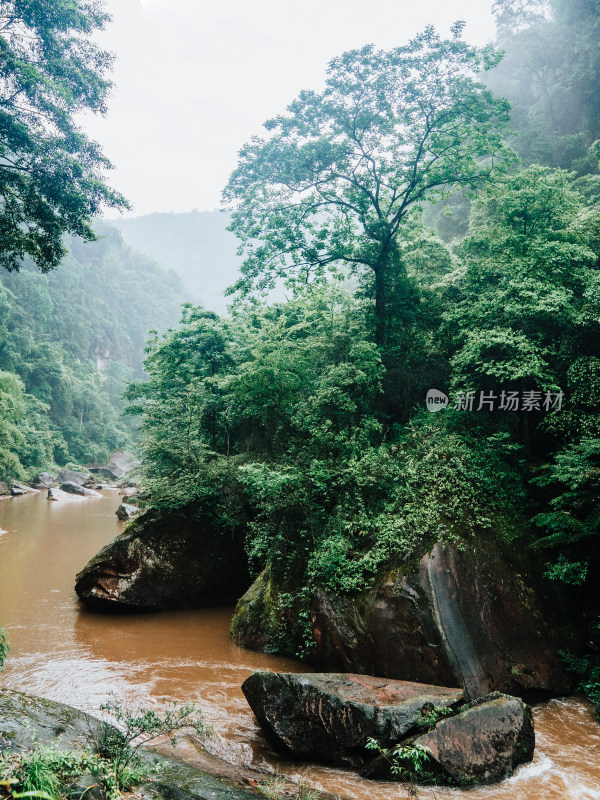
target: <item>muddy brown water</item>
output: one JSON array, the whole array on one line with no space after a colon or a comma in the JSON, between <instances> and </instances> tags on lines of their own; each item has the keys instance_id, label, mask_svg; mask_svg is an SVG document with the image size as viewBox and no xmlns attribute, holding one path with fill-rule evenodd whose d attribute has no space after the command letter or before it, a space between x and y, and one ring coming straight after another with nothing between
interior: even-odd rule
<instances>
[{"instance_id":1,"label":"muddy brown water","mask_svg":"<svg viewBox=\"0 0 600 800\"><path fill-rule=\"evenodd\" d=\"M306 666L283 658L254 653L234 646L228 637L231 609L185 611L120 617L92 614L79 604L73 590L75 573L123 528L114 515L120 500L115 490L106 490L101 498L71 498L51 503L43 494L0 500L0 620L9 634L11 652L0 679L3 686L60 701L93 713L112 695L125 700L159 704L163 699L198 702L215 730L207 749L234 763L277 771L326 791L359 800L399 800L407 795L404 787L362 780L349 772L281 760L266 743L241 692L240 684L255 669L306 671ZM600 728L586 704L576 698L553 701L535 708L536 754L533 762L519 769L514 777L494 786L468 791L453 789L420 789L419 797L429 800L600 800Z\"/></svg>"}]
</instances>

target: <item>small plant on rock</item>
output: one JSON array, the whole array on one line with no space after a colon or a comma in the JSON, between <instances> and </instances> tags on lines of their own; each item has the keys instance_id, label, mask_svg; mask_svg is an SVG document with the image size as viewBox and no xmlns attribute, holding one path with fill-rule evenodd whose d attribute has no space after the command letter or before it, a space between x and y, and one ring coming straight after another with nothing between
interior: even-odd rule
<instances>
[{"instance_id":1,"label":"small plant on rock","mask_svg":"<svg viewBox=\"0 0 600 800\"><path fill-rule=\"evenodd\" d=\"M417 782L428 783L432 775L426 771L425 766L430 757L430 751L427 747L415 744L402 745L398 744L391 748L385 748L375 739L371 737L367 740L366 748L380 753L388 762L392 776L405 783L409 797L413 798L417 797Z\"/></svg>"},{"instance_id":2,"label":"small plant on rock","mask_svg":"<svg viewBox=\"0 0 600 800\"><path fill-rule=\"evenodd\" d=\"M203 738L211 734L211 728L205 723L201 710L193 703L179 704L175 702L168 704L163 710L131 708L126 707L115 699L111 699L100 708L115 721L117 727L106 722L92 735L95 752L110 766L105 775L106 794L111 798L120 797L120 790L128 790L148 776L149 768L139 752L139 748L159 738L169 736L174 745L174 734L183 729L192 729L196 735Z\"/></svg>"}]
</instances>

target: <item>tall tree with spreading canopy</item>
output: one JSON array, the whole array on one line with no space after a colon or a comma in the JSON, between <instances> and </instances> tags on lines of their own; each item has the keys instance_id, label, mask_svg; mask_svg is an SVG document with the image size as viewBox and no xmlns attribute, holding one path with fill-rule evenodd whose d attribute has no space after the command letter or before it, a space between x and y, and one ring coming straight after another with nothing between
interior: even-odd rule
<instances>
[{"instance_id":1,"label":"tall tree with spreading canopy","mask_svg":"<svg viewBox=\"0 0 600 800\"><path fill-rule=\"evenodd\" d=\"M460 187L468 192L484 184L508 154L499 131L508 118L508 102L495 98L476 78L477 73L496 64L499 56L490 49L474 49L461 40L462 23L454 25L452 40L442 40L431 26L405 46L384 52L369 46L346 53L330 62L324 92L304 91L288 108L288 113L264 123L271 136L254 139L244 147L223 196L233 207L231 230L239 236L245 256L241 278L231 290L247 294L271 289L279 277L291 285L325 279L327 272L345 265L357 274L370 276L375 300L375 332L378 343L383 344L391 305L406 293L406 275L396 242L404 220L420 203L446 195L451 188Z\"/></svg>"},{"instance_id":2,"label":"tall tree with spreading canopy","mask_svg":"<svg viewBox=\"0 0 600 800\"><path fill-rule=\"evenodd\" d=\"M113 58L91 41L90 35L110 19L96 0L54 0L50 3L37 0L0 0L0 264L9 270L17 270L23 258L28 255L43 272L56 267L64 254L62 235L67 231L88 240L95 239L90 220L103 206L126 207L125 199L105 185L102 172L111 166L95 142L88 139L75 122L75 115L82 110L105 112L105 99L111 84L105 77Z\"/></svg>"}]
</instances>

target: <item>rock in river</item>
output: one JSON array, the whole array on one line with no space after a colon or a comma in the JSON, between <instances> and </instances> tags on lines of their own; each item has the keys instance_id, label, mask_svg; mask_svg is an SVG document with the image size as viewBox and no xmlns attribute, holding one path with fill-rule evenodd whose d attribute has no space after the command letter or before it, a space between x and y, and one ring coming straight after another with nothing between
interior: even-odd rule
<instances>
[{"instance_id":1,"label":"rock in river","mask_svg":"<svg viewBox=\"0 0 600 800\"><path fill-rule=\"evenodd\" d=\"M464 696L460 690L422 684L341 673L294 674L254 672L244 683L242 689L259 722L271 740L281 749L300 758L363 768L364 777L391 778L391 752L397 743L408 748L417 745L427 749L428 757L425 767L435 782L465 785L498 781L510 775L518 765L532 759L534 750L534 736L531 709L519 699L496 692L469 704L464 703ZM372 736L386 752L374 759L365 744ZM410 770L410 761L404 767Z\"/></svg>"},{"instance_id":2,"label":"rock in river","mask_svg":"<svg viewBox=\"0 0 600 800\"><path fill-rule=\"evenodd\" d=\"M56 479L48 473L42 472L35 476L31 484L33 488L38 489L50 488L56 483Z\"/></svg>"},{"instance_id":3,"label":"rock in river","mask_svg":"<svg viewBox=\"0 0 600 800\"><path fill-rule=\"evenodd\" d=\"M101 495L94 490L83 486L71 481L67 481L62 483L60 487L61 491L76 495L83 496L87 496L100 497Z\"/></svg>"},{"instance_id":4,"label":"rock in river","mask_svg":"<svg viewBox=\"0 0 600 800\"><path fill-rule=\"evenodd\" d=\"M272 740L282 748L302 758L361 766L367 757L365 745L369 737L376 738L383 747L390 747L418 729L415 725L415 718L420 716L423 707L454 707L465 699L462 690L353 674L331 673L303 674L278 673L258 671L253 673L242 685L242 691L261 725Z\"/></svg>"},{"instance_id":5,"label":"rock in river","mask_svg":"<svg viewBox=\"0 0 600 800\"><path fill-rule=\"evenodd\" d=\"M139 507L131 504L121 503L117 509L116 514L119 520L123 521L128 519L136 515L140 511Z\"/></svg>"},{"instance_id":6,"label":"rock in river","mask_svg":"<svg viewBox=\"0 0 600 800\"><path fill-rule=\"evenodd\" d=\"M165 515L152 508L136 518L123 533L100 551L77 576L76 591L83 602L102 611L153 610L183 607L209 607L232 603L249 585L247 562L243 545L243 537L219 532L207 521L173 514Z\"/></svg>"},{"instance_id":7,"label":"rock in river","mask_svg":"<svg viewBox=\"0 0 600 800\"><path fill-rule=\"evenodd\" d=\"M440 720L433 730L415 740L414 744L426 747L429 751L434 770L443 775L449 776L454 783L464 785L496 782L510 776L518 765L532 760L535 740L531 709L519 699L499 693L493 693L474 702L463 712L453 717Z\"/></svg>"},{"instance_id":8,"label":"rock in river","mask_svg":"<svg viewBox=\"0 0 600 800\"><path fill-rule=\"evenodd\" d=\"M73 483L82 486L87 483L93 483L93 476L88 472L80 472L67 469L63 469L58 473L57 480L58 484L69 483Z\"/></svg>"},{"instance_id":9,"label":"rock in river","mask_svg":"<svg viewBox=\"0 0 600 800\"><path fill-rule=\"evenodd\" d=\"M550 621L551 605L544 602L519 564L492 542L482 542L476 546L438 543L416 564L384 570L371 590L352 595L336 594L317 587L309 608L313 649L312 663L317 669L380 675L389 678L450 686L461 686L470 700L496 690L527 698L568 693L570 685L557 655L557 638ZM276 585L267 571L262 574L239 602L231 625L235 643L257 650L268 650L282 629L292 632L300 628L292 612L282 611L277 597L288 588Z\"/></svg>"}]
</instances>

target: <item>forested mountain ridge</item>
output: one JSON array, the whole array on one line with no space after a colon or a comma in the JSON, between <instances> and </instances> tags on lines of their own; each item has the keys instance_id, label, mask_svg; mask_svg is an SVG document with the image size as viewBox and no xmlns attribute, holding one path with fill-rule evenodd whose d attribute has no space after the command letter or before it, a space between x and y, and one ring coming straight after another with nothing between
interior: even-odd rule
<instances>
[{"instance_id":1,"label":"forested mountain ridge","mask_svg":"<svg viewBox=\"0 0 600 800\"><path fill-rule=\"evenodd\" d=\"M120 230L126 242L139 252L155 259L166 267L175 271L186 286L188 299L218 313L224 313L230 301L222 292L236 281L242 260L237 254L238 242L234 234L226 229L231 220L225 212L216 211L204 212L193 211L186 213L157 213L136 217L111 219L109 223Z\"/></svg>"},{"instance_id":2,"label":"forested mountain ridge","mask_svg":"<svg viewBox=\"0 0 600 800\"><path fill-rule=\"evenodd\" d=\"M132 421L120 417L123 406L121 394L129 380L141 378L144 345L150 329L164 330L177 319L185 291L178 276L126 246L117 230L98 222L96 229L98 241L87 243L73 237L67 242L68 252L59 271L43 274L26 262L18 272L0 274L0 373L3 423L1 428L0 469L2 479L22 477L33 470L71 463L103 462L112 449L131 444Z\"/></svg>"}]
</instances>

